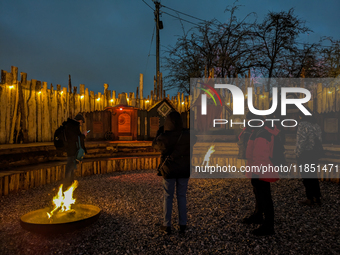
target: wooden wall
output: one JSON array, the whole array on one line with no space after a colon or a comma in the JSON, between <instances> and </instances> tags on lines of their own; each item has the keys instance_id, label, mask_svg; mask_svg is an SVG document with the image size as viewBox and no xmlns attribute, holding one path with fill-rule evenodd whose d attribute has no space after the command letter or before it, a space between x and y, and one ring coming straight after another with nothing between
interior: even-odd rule
<instances>
[{"instance_id":1,"label":"wooden wall","mask_svg":"<svg viewBox=\"0 0 340 255\"><path fill-rule=\"evenodd\" d=\"M108 90L108 84L104 84L104 92L95 94L93 91L89 91L84 84L80 84L78 92L77 87L56 85L49 84L34 79L27 80L27 73L20 73L20 80L18 80L18 68L12 66L10 73L1 69L0 96L0 144L4 144L19 143L23 141L26 143L39 142L47 142L52 141L54 132L68 117L72 118L79 112L85 113L104 110L107 106L114 106L120 103L120 99L124 94L116 95L116 91ZM134 93L124 93L127 100L127 105L147 110L162 99L153 95L153 90L146 99L141 95L136 97ZM177 111L182 112L186 111L189 107L189 97L179 93L176 97L172 97L171 101ZM142 88L143 84L138 85Z\"/></svg>"},{"instance_id":2,"label":"wooden wall","mask_svg":"<svg viewBox=\"0 0 340 255\"><path fill-rule=\"evenodd\" d=\"M18 191L36 187L51 183L55 183L65 178L65 172L66 162L63 163L55 164L42 164L34 169L30 170L14 171L6 171L0 173L0 196L18 192ZM142 157L134 157L116 158L96 160L86 160L78 166L75 172L75 177L81 177L96 174L105 174L117 171L147 170L153 169L157 169L157 167L160 163L160 156L144 156Z\"/></svg>"}]
</instances>

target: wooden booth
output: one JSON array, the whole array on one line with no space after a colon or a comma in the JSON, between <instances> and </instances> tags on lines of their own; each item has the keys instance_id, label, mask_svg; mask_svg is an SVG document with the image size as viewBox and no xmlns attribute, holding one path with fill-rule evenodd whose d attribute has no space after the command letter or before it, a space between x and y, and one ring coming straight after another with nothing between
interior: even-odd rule
<instances>
[{"instance_id":1,"label":"wooden booth","mask_svg":"<svg viewBox=\"0 0 340 255\"><path fill-rule=\"evenodd\" d=\"M165 119L168 114L173 111L176 111L171 102L168 98L166 98L161 101L157 103L150 108L147 113L147 119L148 119L147 123L148 131L147 129L148 137L149 139L153 139L155 137L160 126L163 126L164 124Z\"/></svg>"},{"instance_id":2,"label":"wooden booth","mask_svg":"<svg viewBox=\"0 0 340 255\"><path fill-rule=\"evenodd\" d=\"M137 140L137 110L139 109L131 106L121 105L116 105L118 106L110 107L106 107L105 110L111 112L111 128L112 136L113 140L117 140L128 141Z\"/></svg>"}]
</instances>

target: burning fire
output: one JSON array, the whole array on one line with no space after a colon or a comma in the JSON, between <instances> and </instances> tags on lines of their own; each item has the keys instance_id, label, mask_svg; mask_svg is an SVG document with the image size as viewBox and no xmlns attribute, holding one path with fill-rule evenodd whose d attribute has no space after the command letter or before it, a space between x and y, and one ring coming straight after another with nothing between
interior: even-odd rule
<instances>
[{"instance_id":1,"label":"burning fire","mask_svg":"<svg viewBox=\"0 0 340 255\"><path fill-rule=\"evenodd\" d=\"M210 147L207 152L202 163L202 166L209 166L210 156L211 158L212 153L216 152L215 151L214 149L215 145L214 145L210 146Z\"/></svg>"},{"instance_id":2,"label":"burning fire","mask_svg":"<svg viewBox=\"0 0 340 255\"><path fill-rule=\"evenodd\" d=\"M73 198L73 194L74 190L78 187L78 182L76 179L71 186L64 192L62 192L62 190L63 184L60 185L58 193L53 199L54 209L49 213L47 213L49 220L53 215L54 213L59 212L66 212L71 210L71 205L75 203L76 199Z\"/></svg>"}]
</instances>

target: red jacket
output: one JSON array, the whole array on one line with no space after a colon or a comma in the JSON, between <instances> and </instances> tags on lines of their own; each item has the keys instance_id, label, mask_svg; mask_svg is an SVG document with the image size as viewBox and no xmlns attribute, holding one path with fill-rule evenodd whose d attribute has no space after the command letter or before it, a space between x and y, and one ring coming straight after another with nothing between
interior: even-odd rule
<instances>
[{"instance_id":1,"label":"red jacket","mask_svg":"<svg viewBox=\"0 0 340 255\"><path fill-rule=\"evenodd\" d=\"M277 136L280 131L275 125L274 129L267 127L255 128L252 133L249 139L246 150L247 166L257 166L259 170L261 166L273 166L271 159L273 156L274 140L274 136ZM278 172L272 171L262 172L262 168L260 172L246 172L246 176L251 179L253 174L258 175L259 179L268 182L274 182L278 180L279 176Z\"/></svg>"}]
</instances>

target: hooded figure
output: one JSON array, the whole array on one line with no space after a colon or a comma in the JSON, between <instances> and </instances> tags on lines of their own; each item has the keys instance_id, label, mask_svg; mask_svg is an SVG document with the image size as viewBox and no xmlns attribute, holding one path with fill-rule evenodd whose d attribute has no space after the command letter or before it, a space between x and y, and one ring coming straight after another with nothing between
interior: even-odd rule
<instances>
[{"instance_id":1,"label":"hooded figure","mask_svg":"<svg viewBox=\"0 0 340 255\"><path fill-rule=\"evenodd\" d=\"M172 205L175 188L176 186L176 192L179 214L180 233L184 234L185 232L187 220L186 199L187 188L190 175L190 154L191 150L190 141L190 135L189 130L183 130L183 125L181 117L178 112L172 112L166 117L164 126L160 128L153 142L153 147L161 152L161 162L159 171L163 178L164 200L164 205L163 216L164 220L162 225L161 230L169 234L171 233L171 223ZM192 143L196 142L196 137L192 137Z\"/></svg>"}]
</instances>

